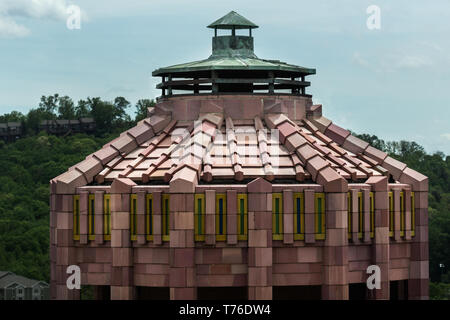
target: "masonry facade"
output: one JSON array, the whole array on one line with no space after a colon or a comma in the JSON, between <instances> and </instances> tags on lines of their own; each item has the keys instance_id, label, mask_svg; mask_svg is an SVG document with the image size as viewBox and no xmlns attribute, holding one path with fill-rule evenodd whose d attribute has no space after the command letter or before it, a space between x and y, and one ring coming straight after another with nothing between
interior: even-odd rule
<instances>
[{"instance_id":1,"label":"masonry facade","mask_svg":"<svg viewBox=\"0 0 450 320\"><path fill-rule=\"evenodd\" d=\"M428 299L428 178L355 137L322 115L322 105L313 105L311 96L306 94L304 77L316 71L291 65L272 65L269 69L243 49L253 50L253 38L236 42L232 39L215 39L217 48L206 62L216 65L228 43L227 59L247 61L249 68L237 71L226 64L223 70L208 67L204 70L182 66L159 69L153 74L162 77L162 95L144 120L51 181L50 249L51 255L51 297L55 299L80 299L80 290L69 290L66 285L68 265L78 265L81 269L81 284L95 286L96 298L127 299L185 299L222 298L265 299L291 298L344 299L354 298L373 299ZM237 28L253 29L258 27L234 12L212 23L217 38L217 29L231 29L233 37ZM381 271L381 289L369 290L366 286L369 265L378 265ZM177 90L193 90L188 94L173 94ZM178 76L192 80L173 80Z\"/></svg>"}]
</instances>

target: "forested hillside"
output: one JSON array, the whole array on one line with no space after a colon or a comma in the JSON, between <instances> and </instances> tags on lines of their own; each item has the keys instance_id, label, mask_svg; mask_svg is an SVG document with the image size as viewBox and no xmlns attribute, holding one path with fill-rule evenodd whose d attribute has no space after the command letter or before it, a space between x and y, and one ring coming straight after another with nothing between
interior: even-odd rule
<instances>
[{"instance_id":1,"label":"forested hillside","mask_svg":"<svg viewBox=\"0 0 450 320\"><path fill-rule=\"evenodd\" d=\"M70 98L55 96L42 97L40 106L25 115L15 112L0 116L0 122L11 121L21 121L27 129L27 136L13 143L0 143L0 270L8 270L27 277L49 281L49 180L60 174L98 149L145 116L147 108L154 103L149 100L140 100L136 106L135 119L131 118L125 111L131 105L124 98L118 97L112 102L106 102L98 98L80 100L76 106ZM441 272L447 272L438 265L450 266L450 156L441 153L427 154L422 147L414 142L387 142L366 134L358 135L375 147L385 151L395 158L405 163L410 167L428 176L430 180L429 209L430 275L433 281L441 281ZM39 121L48 117L69 119L77 116L92 116L96 122L98 131L95 135L81 134L57 137L48 135L37 130ZM448 277L444 274L442 281L449 282Z\"/></svg>"}]
</instances>

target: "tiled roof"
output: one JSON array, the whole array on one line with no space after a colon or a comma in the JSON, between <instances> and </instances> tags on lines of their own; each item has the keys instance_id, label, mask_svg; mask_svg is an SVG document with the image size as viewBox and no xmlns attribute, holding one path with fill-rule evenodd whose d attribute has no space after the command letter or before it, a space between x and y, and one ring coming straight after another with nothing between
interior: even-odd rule
<instances>
[{"instance_id":1,"label":"tiled roof","mask_svg":"<svg viewBox=\"0 0 450 320\"><path fill-rule=\"evenodd\" d=\"M15 283L17 283L25 287L31 287L38 283L43 283L44 285L44 282L37 280L29 279L22 276L17 275L13 273L7 273L7 274L1 277L0 278L0 288L3 288Z\"/></svg>"},{"instance_id":2,"label":"tiled roof","mask_svg":"<svg viewBox=\"0 0 450 320\"><path fill-rule=\"evenodd\" d=\"M214 179L242 180L250 178L263 177L269 180L287 178L294 178L299 181L314 179L318 170L317 166L329 166L338 172L345 178L351 180L365 179L372 175L382 175L374 163L343 149L319 132L311 130L311 124L303 121L295 123L288 120L278 125L280 139L278 139L278 133L265 126L262 119L233 121L230 117L223 121L218 119L219 127L206 119L195 126L188 126L184 123L173 122L163 132L136 146L128 152L118 155L105 164L105 168L96 178L97 182L110 181L117 177L146 182L153 180L163 180L167 183L175 172L184 165L194 166L202 180L209 182Z\"/></svg>"},{"instance_id":3,"label":"tiled roof","mask_svg":"<svg viewBox=\"0 0 450 320\"><path fill-rule=\"evenodd\" d=\"M131 129L125 132L98 151L53 180L54 188L59 188L58 193L70 193L74 188L94 182L98 184L108 184L117 178L127 178L139 184L157 183L166 184L176 176L182 177L191 176L195 183L208 183L216 181L232 183L262 177L270 181L274 180L311 181L334 188L341 187L348 182L364 182L370 177L391 175L395 179L402 182L426 186L426 177L408 168L402 163L389 157L383 152L378 150L321 116L321 111L315 105L307 110L307 117L300 120L290 120L284 113L268 113L262 118L257 116L252 119L233 119L221 113L205 113L195 121L180 121L172 120L170 115L161 113L161 109Z\"/></svg>"}]
</instances>

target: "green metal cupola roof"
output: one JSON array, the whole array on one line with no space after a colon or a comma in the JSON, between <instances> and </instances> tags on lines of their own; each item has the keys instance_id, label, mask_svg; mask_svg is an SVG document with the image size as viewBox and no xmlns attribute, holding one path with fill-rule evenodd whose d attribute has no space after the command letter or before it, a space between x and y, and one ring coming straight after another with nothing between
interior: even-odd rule
<instances>
[{"instance_id":1,"label":"green metal cupola roof","mask_svg":"<svg viewBox=\"0 0 450 320\"><path fill-rule=\"evenodd\" d=\"M297 95L306 95L305 88L311 84L305 80L305 76L315 74L315 69L307 68L275 60L259 59L254 52L254 41L251 30L259 27L257 25L233 11L209 25L208 28L214 28L214 36L212 40L212 53L209 58L202 60L165 67L153 71L152 76L162 76L162 82L158 84L157 88L162 90L162 96L166 96L166 91L169 96L173 95L174 89L182 94L199 94L204 93L208 94L235 93L258 93L265 92L269 94L287 93ZM236 35L235 29L249 29L249 35ZM231 35L217 35L217 29L231 30Z\"/></svg>"},{"instance_id":2,"label":"green metal cupola roof","mask_svg":"<svg viewBox=\"0 0 450 320\"><path fill-rule=\"evenodd\" d=\"M244 17L240 15L234 11L231 11L226 15L212 23L207 27L209 28L220 29L251 29L258 28L258 26Z\"/></svg>"}]
</instances>

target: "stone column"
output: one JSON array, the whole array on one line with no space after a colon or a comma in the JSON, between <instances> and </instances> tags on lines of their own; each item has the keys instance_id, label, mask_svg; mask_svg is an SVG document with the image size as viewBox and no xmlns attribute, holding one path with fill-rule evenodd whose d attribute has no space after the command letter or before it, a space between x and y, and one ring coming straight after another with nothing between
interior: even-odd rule
<instances>
[{"instance_id":1,"label":"stone column","mask_svg":"<svg viewBox=\"0 0 450 320\"><path fill-rule=\"evenodd\" d=\"M215 245L215 197L216 193L215 190L205 190L205 244L211 245Z\"/></svg>"},{"instance_id":2,"label":"stone column","mask_svg":"<svg viewBox=\"0 0 450 320\"><path fill-rule=\"evenodd\" d=\"M327 192L325 198L325 211L326 233L325 244L323 248L323 270L322 299L331 300L346 300L349 298L348 277L348 237L347 196L347 192Z\"/></svg>"},{"instance_id":3,"label":"stone column","mask_svg":"<svg viewBox=\"0 0 450 320\"><path fill-rule=\"evenodd\" d=\"M374 242L372 245L372 263L380 267L381 287L380 289L374 289L369 293L369 297L373 299L381 299L388 300L390 295L389 274L389 245L390 241L389 236L389 214L388 191L388 181L387 177L371 177L365 182L370 185L374 194L375 212L375 235Z\"/></svg>"},{"instance_id":4,"label":"stone column","mask_svg":"<svg viewBox=\"0 0 450 320\"><path fill-rule=\"evenodd\" d=\"M80 299L80 290L74 289L68 290L66 282L70 274L67 274L67 267L71 265L78 265L77 256L77 249L74 245L73 236L73 195L67 194L51 194L50 231L51 231L50 240L50 250L51 286L51 298L61 300L76 300ZM87 207L87 195L84 203ZM81 205L81 196L80 203Z\"/></svg>"},{"instance_id":5,"label":"stone column","mask_svg":"<svg viewBox=\"0 0 450 320\"><path fill-rule=\"evenodd\" d=\"M136 212L137 226L137 242L140 246L141 245L146 243L146 226L147 228L146 222L147 224L146 217L146 208L147 204L146 201L146 197L147 193L144 191L139 191L137 194L137 208Z\"/></svg>"},{"instance_id":6,"label":"stone column","mask_svg":"<svg viewBox=\"0 0 450 320\"><path fill-rule=\"evenodd\" d=\"M428 223L428 191L414 191L414 195L415 201L414 205L415 215L415 236L412 238L410 264L410 278L408 281L408 299L425 300L429 298L429 256Z\"/></svg>"},{"instance_id":7,"label":"stone column","mask_svg":"<svg viewBox=\"0 0 450 320\"><path fill-rule=\"evenodd\" d=\"M136 184L131 180L127 178L116 178L111 185L111 223L112 227L111 234L112 265L111 270L111 300L132 300L135 296L135 291L133 275L133 250L130 237L130 196L132 192L132 187Z\"/></svg>"},{"instance_id":8,"label":"stone column","mask_svg":"<svg viewBox=\"0 0 450 320\"><path fill-rule=\"evenodd\" d=\"M170 300L193 300L197 298L197 292L195 258L194 235L194 196L197 179L196 171L191 168L186 166L176 173L170 183L170 193L169 210L170 214L169 223L170 240L169 245L169 274Z\"/></svg>"},{"instance_id":9,"label":"stone column","mask_svg":"<svg viewBox=\"0 0 450 320\"><path fill-rule=\"evenodd\" d=\"M95 212L94 218L95 224L94 223L95 242L97 244L103 244L104 238L104 191L96 191L95 194L95 208L94 212Z\"/></svg>"},{"instance_id":10,"label":"stone column","mask_svg":"<svg viewBox=\"0 0 450 320\"><path fill-rule=\"evenodd\" d=\"M283 190L283 244L294 244L294 228L297 228L294 225L294 209L293 190Z\"/></svg>"},{"instance_id":11,"label":"stone column","mask_svg":"<svg viewBox=\"0 0 450 320\"><path fill-rule=\"evenodd\" d=\"M394 209L394 224L393 228L394 232L394 237L395 241L399 241L401 237L400 222L401 218L401 214L400 195L401 190L395 190L393 191Z\"/></svg>"},{"instance_id":12,"label":"stone column","mask_svg":"<svg viewBox=\"0 0 450 320\"><path fill-rule=\"evenodd\" d=\"M355 244L359 243L358 233L360 232L359 227L359 207L358 194L358 190L353 189L349 191L351 195L352 207L351 221L352 221L351 239L353 244ZM347 213L348 215L348 211L347 209Z\"/></svg>"},{"instance_id":13,"label":"stone column","mask_svg":"<svg viewBox=\"0 0 450 320\"><path fill-rule=\"evenodd\" d=\"M304 190L304 200L305 206L304 210L305 210L304 214L305 224L305 239L304 239L306 244L311 244L315 243L315 218L314 214L315 210L314 203L315 191L313 190Z\"/></svg>"},{"instance_id":14,"label":"stone column","mask_svg":"<svg viewBox=\"0 0 450 320\"><path fill-rule=\"evenodd\" d=\"M226 205L227 211L227 245L233 245L237 244L237 237L238 233L237 226L237 220L238 218L237 213L238 211L237 194L236 190L227 190L227 207Z\"/></svg>"},{"instance_id":15,"label":"stone column","mask_svg":"<svg viewBox=\"0 0 450 320\"><path fill-rule=\"evenodd\" d=\"M409 168L405 168L398 181L411 185L415 198L414 208L415 212L415 236L412 238L410 264L410 273L408 283L408 299L429 299L429 274L428 229L428 178L425 176Z\"/></svg>"},{"instance_id":16,"label":"stone column","mask_svg":"<svg viewBox=\"0 0 450 320\"><path fill-rule=\"evenodd\" d=\"M253 300L272 299L272 184L261 178L257 178L248 184L248 278L248 299Z\"/></svg>"}]
</instances>

